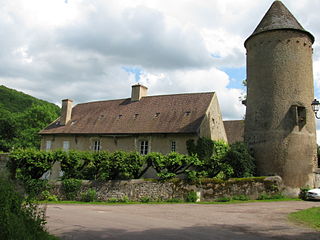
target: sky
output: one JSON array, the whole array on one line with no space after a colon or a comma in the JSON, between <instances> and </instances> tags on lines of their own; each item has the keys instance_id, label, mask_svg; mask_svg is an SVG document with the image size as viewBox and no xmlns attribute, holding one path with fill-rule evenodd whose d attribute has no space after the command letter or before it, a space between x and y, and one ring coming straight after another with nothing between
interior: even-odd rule
<instances>
[{"instance_id":1,"label":"sky","mask_svg":"<svg viewBox=\"0 0 320 240\"><path fill-rule=\"evenodd\" d=\"M138 82L148 87L148 95L156 95L195 92L216 92L224 119L243 119L246 110L239 100L246 92L241 82L246 78L246 53L243 43L254 30L274 0L114 0L0 0L0 84L26 93L41 99L58 104L65 98L73 99L75 103L131 97L131 85ZM310 31L316 38L314 45L314 67L315 97L320 98L320 15L320 0L305 0L301 1L283 0L284 3L306 30ZM318 142L320 142L320 121L318 127Z\"/></svg>"}]
</instances>

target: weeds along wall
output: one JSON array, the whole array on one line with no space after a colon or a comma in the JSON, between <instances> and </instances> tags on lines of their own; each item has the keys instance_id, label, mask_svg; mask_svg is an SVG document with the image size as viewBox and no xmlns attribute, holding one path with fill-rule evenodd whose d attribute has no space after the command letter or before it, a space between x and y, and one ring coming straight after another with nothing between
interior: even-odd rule
<instances>
[{"instance_id":1,"label":"weeds along wall","mask_svg":"<svg viewBox=\"0 0 320 240\"><path fill-rule=\"evenodd\" d=\"M236 179L230 179L226 181L209 179L202 179L195 183L189 183L179 179L173 179L169 181L145 180L140 179L136 180L109 181L105 182L93 181L82 181L81 186L76 183L69 184L67 192L64 183L60 181L53 184L50 191L50 195L55 195L58 199L65 200L82 200L83 196L90 191L95 191L96 196L96 200L101 201L144 201L157 201L180 200L186 200L191 193L197 193L200 197L200 201L213 201L217 199L239 196L245 196L250 199L256 199L263 195L271 196L281 194L282 186L282 181L280 177L259 177ZM71 195L73 199L69 199Z\"/></svg>"}]
</instances>

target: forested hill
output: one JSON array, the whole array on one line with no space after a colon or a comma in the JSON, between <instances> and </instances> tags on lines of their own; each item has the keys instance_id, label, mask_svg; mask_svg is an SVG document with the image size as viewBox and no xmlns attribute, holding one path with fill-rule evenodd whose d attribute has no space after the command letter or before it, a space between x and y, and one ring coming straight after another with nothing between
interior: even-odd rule
<instances>
[{"instance_id":1,"label":"forested hill","mask_svg":"<svg viewBox=\"0 0 320 240\"><path fill-rule=\"evenodd\" d=\"M58 113L59 113L60 109L58 106L52 103L46 102L48 101L41 100L26 94L22 92L17 91L13 89L8 88L2 85L0 85L0 106L1 108L11 112L22 112L28 108L32 107L32 105L42 105L47 106Z\"/></svg>"},{"instance_id":2,"label":"forested hill","mask_svg":"<svg viewBox=\"0 0 320 240\"><path fill-rule=\"evenodd\" d=\"M40 139L38 135L38 132L58 117L60 112L60 108L54 104L41 100L21 92L6 87L1 85L0 88L0 151L8 151L13 148L25 148L30 147L39 148L40 144Z\"/></svg>"}]
</instances>

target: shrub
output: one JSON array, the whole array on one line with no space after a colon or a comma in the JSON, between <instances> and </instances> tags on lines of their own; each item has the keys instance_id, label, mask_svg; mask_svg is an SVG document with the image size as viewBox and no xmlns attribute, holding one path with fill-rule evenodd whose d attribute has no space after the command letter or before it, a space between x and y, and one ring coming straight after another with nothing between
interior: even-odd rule
<instances>
[{"instance_id":1,"label":"shrub","mask_svg":"<svg viewBox=\"0 0 320 240\"><path fill-rule=\"evenodd\" d=\"M214 152L214 141L208 138L200 138L196 141L198 142L196 144L193 139L191 139L186 142L187 148L187 150L190 156L191 155L195 154L197 155L199 159L203 160L210 159Z\"/></svg>"},{"instance_id":2,"label":"shrub","mask_svg":"<svg viewBox=\"0 0 320 240\"><path fill-rule=\"evenodd\" d=\"M285 197L281 194L277 194L273 195L264 194L264 193L260 195L257 199L258 200L267 200L278 199L282 199Z\"/></svg>"},{"instance_id":3,"label":"shrub","mask_svg":"<svg viewBox=\"0 0 320 240\"><path fill-rule=\"evenodd\" d=\"M129 198L126 196L123 197L119 199L118 198L118 202L122 203L126 203L130 202Z\"/></svg>"},{"instance_id":4,"label":"shrub","mask_svg":"<svg viewBox=\"0 0 320 240\"><path fill-rule=\"evenodd\" d=\"M232 199L234 200L245 201L249 200L249 197L245 195L236 195L238 196L233 196Z\"/></svg>"},{"instance_id":5,"label":"shrub","mask_svg":"<svg viewBox=\"0 0 320 240\"><path fill-rule=\"evenodd\" d=\"M24 181L22 182L24 189L28 195L30 197L35 198L39 198L39 197L43 191L48 190L49 190L50 187L48 183L48 180L36 179L24 179Z\"/></svg>"},{"instance_id":6,"label":"shrub","mask_svg":"<svg viewBox=\"0 0 320 240\"><path fill-rule=\"evenodd\" d=\"M97 194L95 189L89 188L91 189L89 189L84 193L81 194L81 201L88 202L92 202L97 200Z\"/></svg>"},{"instance_id":7,"label":"shrub","mask_svg":"<svg viewBox=\"0 0 320 240\"><path fill-rule=\"evenodd\" d=\"M230 148L227 154L226 155L226 160L234 170L232 175L230 176L237 178L247 177L251 177L255 175L256 167L254 158L251 155L246 144L242 142L236 142L238 143L231 144Z\"/></svg>"},{"instance_id":8,"label":"shrub","mask_svg":"<svg viewBox=\"0 0 320 240\"><path fill-rule=\"evenodd\" d=\"M118 199L116 198L110 198L106 201L112 203L117 203L118 201Z\"/></svg>"},{"instance_id":9,"label":"shrub","mask_svg":"<svg viewBox=\"0 0 320 240\"><path fill-rule=\"evenodd\" d=\"M227 202L231 201L231 198L229 197L220 197L222 198L218 198L214 201L219 202Z\"/></svg>"},{"instance_id":10,"label":"shrub","mask_svg":"<svg viewBox=\"0 0 320 240\"><path fill-rule=\"evenodd\" d=\"M197 194L195 191L190 191L187 195L185 200L187 201L185 202L197 202L198 199Z\"/></svg>"},{"instance_id":11,"label":"shrub","mask_svg":"<svg viewBox=\"0 0 320 240\"><path fill-rule=\"evenodd\" d=\"M81 180L75 179L64 179L62 182L62 188L65 196L67 200L75 200L78 195L79 194L82 182Z\"/></svg>"},{"instance_id":12,"label":"shrub","mask_svg":"<svg viewBox=\"0 0 320 240\"><path fill-rule=\"evenodd\" d=\"M25 199L22 195L15 191L14 185L5 177L1 175L0 180L0 239L17 240L32 239L39 240L58 239L53 236L49 235L44 228L45 223L44 216L44 212L39 210L30 198Z\"/></svg>"},{"instance_id":13,"label":"shrub","mask_svg":"<svg viewBox=\"0 0 320 240\"><path fill-rule=\"evenodd\" d=\"M52 194L47 190L46 190L42 192L40 196L41 201L42 200L51 201L58 201L58 197L56 195Z\"/></svg>"},{"instance_id":14,"label":"shrub","mask_svg":"<svg viewBox=\"0 0 320 240\"><path fill-rule=\"evenodd\" d=\"M149 203L150 202L150 198L148 197L143 197L139 200L143 203Z\"/></svg>"}]
</instances>

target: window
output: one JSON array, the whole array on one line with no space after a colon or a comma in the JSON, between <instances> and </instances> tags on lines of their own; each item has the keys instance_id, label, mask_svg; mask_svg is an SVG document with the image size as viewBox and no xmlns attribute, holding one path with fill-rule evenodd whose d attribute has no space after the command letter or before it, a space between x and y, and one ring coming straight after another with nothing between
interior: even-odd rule
<instances>
[{"instance_id":1,"label":"window","mask_svg":"<svg viewBox=\"0 0 320 240\"><path fill-rule=\"evenodd\" d=\"M92 149L95 151L100 151L101 149L101 141L99 140L94 140L93 143Z\"/></svg>"},{"instance_id":2,"label":"window","mask_svg":"<svg viewBox=\"0 0 320 240\"><path fill-rule=\"evenodd\" d=\"M147 154L148 154L148 141L141 141L140 144L140 154L144 155Z\"/></svg>"},{"instance_id":3,"label":"window","mask_svg":"<svg viewBox=\"0 0 320 240\"><path fill-rule=\"evenodd\" d=\"M172 152L176 152L176 141L171 141L171 150Z\"/></svg>"},{"instance_id":4,"label":"window","mask_svg":"<svg viewBox=\"0 0 320 240\"><path fill-rule=\"evenodd\" d=\"M69 149L69 144L70 146L69 141L63 141L63 149L64 151L68 151Z\"/></svg>"},{"instance_id":5,"label":"window","mask_svg":"<svg viewBox=\"0 0 320 240\"><path fill-rule=\"evenodd\" d=\"M50 150L51 149L52 141L51 140L47 140L46 143L46 151Z\"/></svg>"}]
</instances>

